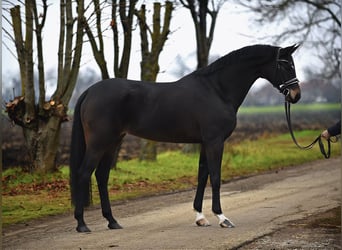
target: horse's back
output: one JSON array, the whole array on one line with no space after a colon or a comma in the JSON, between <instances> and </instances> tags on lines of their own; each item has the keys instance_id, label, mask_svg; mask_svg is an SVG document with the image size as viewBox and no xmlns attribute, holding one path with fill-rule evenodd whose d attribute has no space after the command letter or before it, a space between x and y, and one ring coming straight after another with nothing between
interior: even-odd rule
<instances>
[{"instance_id":1,"label":"horse's back","mask_svg":"<svg viewBox=\"0 0 342 250\"><path fill-rule=\"evenodd\" d=\"M99 115L106 110L112 110L116 108L118 104L122 103L123 100L127 99L127 96L134 92L137 87L141 89L141 86L136 86L140 83L133 81L127 80L125 79L115 78L113 79L107 79L96 83L90 87L87 91L87 95L82 105L84 110L87 110L87 113L96 113Z\"/></svg>"}]
</instances>

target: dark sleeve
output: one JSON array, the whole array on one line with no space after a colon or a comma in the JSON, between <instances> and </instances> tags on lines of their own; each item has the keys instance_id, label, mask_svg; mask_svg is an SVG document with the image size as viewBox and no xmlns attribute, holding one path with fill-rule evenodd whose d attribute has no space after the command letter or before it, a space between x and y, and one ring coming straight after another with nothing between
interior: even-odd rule
<instances>
[{"instance_id":1,"label":"dark sleeve","mask_svg":"<svg viewBox=\"0 0 342 250\"><path fill-rule=\"evenodd\" d=\"M340 121L336 123L336 124L332 126L327 129L330 135L331 136L335 136L341 134L341 119Z\"/></svg>"}]
</instances>

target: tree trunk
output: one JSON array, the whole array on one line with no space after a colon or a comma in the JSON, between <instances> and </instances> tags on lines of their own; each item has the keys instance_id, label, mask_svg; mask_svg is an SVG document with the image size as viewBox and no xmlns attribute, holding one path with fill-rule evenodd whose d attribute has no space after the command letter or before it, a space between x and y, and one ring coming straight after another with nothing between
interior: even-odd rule
<instances>
[{"instance_id":1,"label":"tree trunk","mask_svg":"<svg viewBox=\"0 0 342 250\"><path fill-rule=\"evenodd\" d=\"M156 142L154 141L143 139L141 139L140 146L141 147L140 149L139 160L142 161L156 161L157 157L157 149Z\"/></svg>"},{"instance_id":2,"label":"tree trunk","mask_svg":"<svg viewBox=\"0 0 342 250\"><path fill-rule=\"evenodd\" d=\"M39 130L34 130L27 128L23 128L24 135L26 144L29 150L30 161L32 165L30 167L31 171L37 172L43 174L56 171L57 167L56 163L57 151L59 145L60 129L61 119L57 117L52 117L46 122L40 120Z\"/></svg>"},{"instance_id":3,"label":"tree trunk","mask_svg":"<svg viewBox=\"0 0 342 250\"><path fill-rule=\"evenodd\" d=\"M16 97L14 100L6 104L6 110L10 119L16 124L22 127L25 140L25 143L29 153L29 157L30 161L28 166L31 172L38 172L42 174L55 171L57 168L56 161L57 151L59 144L60 130L60 126L62 122L67 120L66 108L61 103L57 103L53 101L46 102L43 106L43 109L37 119L32 120L29 124L26 122L24 114L26 109L25 97Z\"/></svg>"}]
</instances>

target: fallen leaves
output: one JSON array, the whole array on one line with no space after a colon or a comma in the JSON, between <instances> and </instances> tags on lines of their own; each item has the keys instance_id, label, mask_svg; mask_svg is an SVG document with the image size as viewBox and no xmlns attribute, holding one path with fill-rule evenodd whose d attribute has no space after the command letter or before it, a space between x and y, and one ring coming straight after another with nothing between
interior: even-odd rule
<instances>
[{"instance_id":1,"label":"fallen leaves","mask_svg":"<svg viewBox=\"0 0 342 250\"><path fill-rule=\"evenodd\" d=\"M57 180L46 182L35 183L25 184L19 184L15 186L11 187L7 185L6 186L6 181L3 180L3 190L2 195L7 196L5 195L12 196L18 195L35 194L39 194L43 191L47 191L51 196L56 195L61 192L63 192L69 190L69 184L67 180L66 180L60 179L62 180Z\"/></svg>"}]
</instances>

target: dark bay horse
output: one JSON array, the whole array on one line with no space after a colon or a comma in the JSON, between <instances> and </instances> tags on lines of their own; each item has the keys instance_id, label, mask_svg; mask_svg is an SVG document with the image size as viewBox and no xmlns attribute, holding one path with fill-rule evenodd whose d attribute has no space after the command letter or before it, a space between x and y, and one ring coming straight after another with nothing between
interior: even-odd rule
<instances>
[{"instance_id":1,"label":"dark bay horse","mask_svg":"<svg viewBox=\"0 0 342 250\"><path fill-rule=\"evenodd\" d=\"M81 95L75 108L72 134L70 167L72 198L75 205L75 216L78 232L86 232L90 231L83 219L84 207L88 200L90 178L94 169L100 196L103 216L108 220L110 229L117 229L122 228L112 215L107 187L110 170L114 154L126 133L156 141L184 143L197 143L201 144L198 175L198 185L194 201L194 208L197 213L196 222L198 226L205 226L209 224L202 212L202 206L204 191L209 176L212 187L212 211L217 216L222 227L234 227L233 223L222 214L220 200L221 164L224 142L232 133L236 125L236 115L239 108L253 83L259 78L267 79L276 88L285 95L285 100L295 104L300 98L300 90L295 70L292 54L299 46L295 45L284 48L266 45L253 45L234 51L219 59L207 67L198 70L186 76L175 82L167 83L154 83L121 79L110 79L101 81L92 86Z\"/></svg>"}]
</instances>

